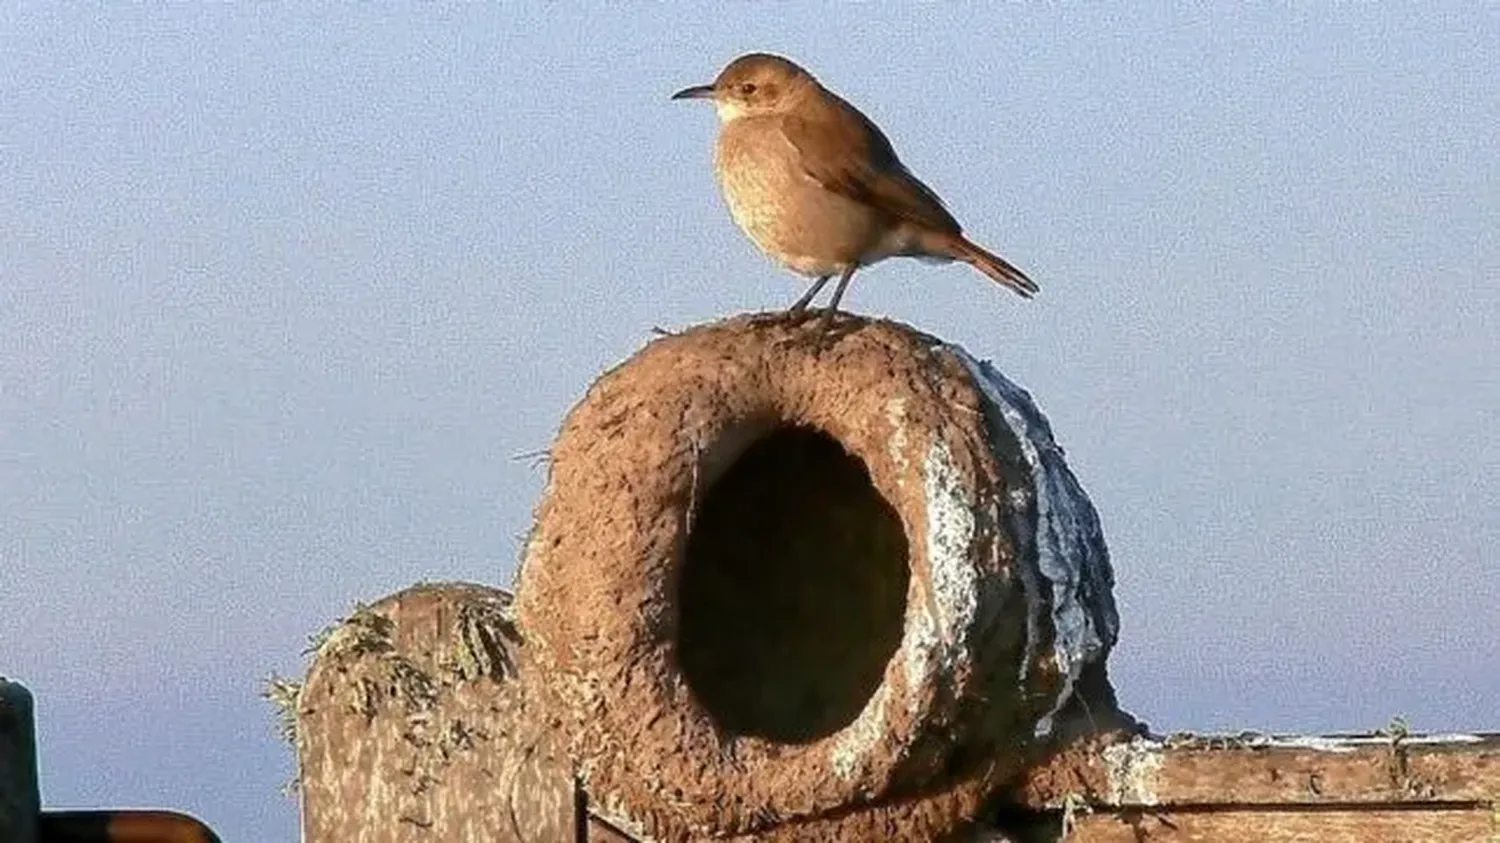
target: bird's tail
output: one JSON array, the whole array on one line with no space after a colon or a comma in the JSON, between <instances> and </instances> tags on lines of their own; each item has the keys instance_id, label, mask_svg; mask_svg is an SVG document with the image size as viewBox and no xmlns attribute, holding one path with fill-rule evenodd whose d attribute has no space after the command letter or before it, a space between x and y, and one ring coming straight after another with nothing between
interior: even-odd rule
<instances>
[{"instance_id":1,"label":"bird's tail","mask_svg":"<svg viewBox=\"0 0 1500 843\"><path fill-rule=\"evenodd\" d=\"M952 256L973 266L998 283L1009 288L1023 297L1029 298L1039 292L1039 287L1023 272L1006 261L961 236L955 236L948 245Z\"/></svg>"}]
</instances>

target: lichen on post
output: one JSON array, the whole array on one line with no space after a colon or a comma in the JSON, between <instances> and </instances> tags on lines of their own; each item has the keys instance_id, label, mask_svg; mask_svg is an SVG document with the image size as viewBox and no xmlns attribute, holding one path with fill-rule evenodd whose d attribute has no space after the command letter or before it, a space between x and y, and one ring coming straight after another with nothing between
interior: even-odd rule
<instances>
[{"instance_id":1,"label":"lichen on post","mask_svg":"<svg viewBox=\"0 0 1500 843\"><path fill-rule=\"evenodd\" d=\"M967 820L996 783L1021 771L1079 685L1096 686L1116 633L1111 574L1097 518L1029 397L987 365L932 337L890 322L848 319L830 339L796 320L746 315L657 340L597 381L565 420L550 453L550 475L522 561L516 606L527 697L555 715L596 810L643 839L674 840L829 825L822 839L853 839L874 829L902 828L934 836ZM884 819L850 818L861 808Z\"/></svg>"},{"instance_id":2,"label":"lichen on post","mask_svg":"<svg viewBox=\"0 0 1500 843\"><path fill-rule=\"evenodd\" d=\"M574 839L577 808L572 768L546 751L544 734L526 732L525 705L514 682L517 641L510 615L510 595L502 590L461 583L416 585L359 609L322 639L304 685L295 695L295 737L299 757L303 839L309 843L394 843L433 840L482 840L497 843L544 843Z\"/></svg>"}]
</instances>

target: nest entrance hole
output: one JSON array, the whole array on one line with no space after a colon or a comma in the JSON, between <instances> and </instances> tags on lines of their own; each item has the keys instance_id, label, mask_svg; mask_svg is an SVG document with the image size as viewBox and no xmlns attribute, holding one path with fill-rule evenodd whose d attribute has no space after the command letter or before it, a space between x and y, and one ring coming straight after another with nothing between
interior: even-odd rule
<instances>
[{"instance_id":1,"label":"nest entrance hole","mask_svg":"<svg viewBox=\"0 0 1500 843\"><path fill-rule=\"evenodd\" d=\"M726 732L786 743L806 743L833 733L851 723L881 683L887 663L901 642L909 575L907 539L898 513L872 484L865 464L825 433L804 427L776 427L749 445L700 496L679 583L679 658L688 684L701 703Z\"/></svg>"}]
</instances>

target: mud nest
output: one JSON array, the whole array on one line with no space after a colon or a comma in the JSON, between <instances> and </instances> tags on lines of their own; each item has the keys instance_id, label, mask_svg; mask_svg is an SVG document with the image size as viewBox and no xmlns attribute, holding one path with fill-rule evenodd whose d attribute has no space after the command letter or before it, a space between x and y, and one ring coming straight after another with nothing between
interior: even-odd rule
<instances>
[{"instance_id":1,"label":"mud nest","mask_svg":"<svg viewBox=\"0 0 1500 843\"><path fill-rule=\"evenodd\" d=\"M1088 561L1098 525L1075 482L1046 467L1056 446L1030 399L950 345L895 323L848 319L830 341L808 323L759 316L732 319L657 340L599 379L567 416L551 450L550 473L518 575L517 623L525 642L520 678L537 710L550 712L598 810L645 836L666 841L763 833L788 823L830 822L848 829L820 839L867 839L870 828L899 829L922 840L962 822L997 780L1016 772L1082 663L1101 657L1113 637L1108 599L1107 561ZM850 811L897 799L890 817Z\"/></svg>"}]
</instances>

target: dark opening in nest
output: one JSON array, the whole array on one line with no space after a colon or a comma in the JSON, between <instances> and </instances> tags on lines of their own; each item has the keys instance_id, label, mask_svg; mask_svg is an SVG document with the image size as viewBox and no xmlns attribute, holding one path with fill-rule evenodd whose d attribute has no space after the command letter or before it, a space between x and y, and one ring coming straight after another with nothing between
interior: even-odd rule
<instances>
[{"instance_id":1,"label":"dark opening in nest","mask_svg":"<svg viewBox=\"0 0 1500 843\"><path fill-rule=\"evenodd\" d=\"M852 722L881 683L887 662L901 642L909 575L907 539L899 515L872 485L864 464L827 434L805 428L781 427L751 444L702 496L689 538L680 583L679 658L690 687L720 726L729 733L802 744L832 734Z\"/></svg>"}]
</instances>

